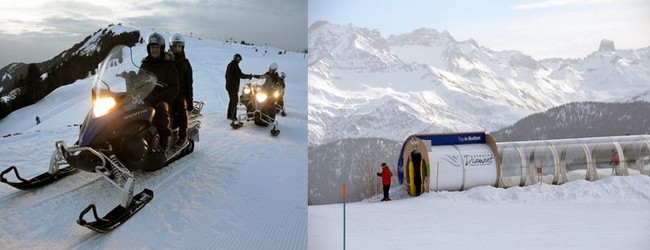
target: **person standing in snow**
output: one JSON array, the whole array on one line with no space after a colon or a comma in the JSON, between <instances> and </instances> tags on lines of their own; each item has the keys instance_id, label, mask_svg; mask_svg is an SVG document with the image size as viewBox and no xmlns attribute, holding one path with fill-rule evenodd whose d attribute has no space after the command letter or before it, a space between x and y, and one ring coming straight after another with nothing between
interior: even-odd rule
<instances>
[{"instance_id":1,"label":"person standing in snow","mask_svg":"<svg viewBox=\"0 0 650 250\"><path fill-rule=\"evenodd\" d=\"M243 74L239 66L239 62L241 62L242 58L240 54L235 54L232 61L228 64L225 76L226 82L225 88L228 92L229 96L229 103L227 113L227 119L232 120L231 126L240 125L242 123L237 121L237 111L238 95L240 84L240 79L251 79L253 76L250 74Z\"/></svg>"},{"instance_id":2,"label":"person standing in snow","mask_svg":"<svg viewBox=\"0 0 650 250\"><path fill-rule=\"evenodd\" d=\"M381 173L377 173L377 176L380 176L382 180L383 192L384 198L380 201L388 201L390 200L389 196L389 192L391 184L391 181L393 174L386 163L381 164L382 168L382 172Z\"/></svg>"},{"instance_id":3,"label":"person standing in snow","mask_svg":"<svg viewBox=\"0 0 650 250\"><path fill-rule=\"evenodd\" d=\"M183 37L180 33L175 33L170 38L170 49L174 56L174 63L178 73L179 90L176 98L173 102L174 110L176 114L176 120L179 128L177 145L182 145L187 139L188 115L188 111L193 111L193 71L190 63L185 55L184 48L185 42Z\"/></svg>"},{"instance_id":4,"label":"person standing in snow","mask_svg":"<svg viewBox=\"0 0 650 250\"><path fill-rule=\"evenodd\" d=\"M40 124L41 122L41 120L39 116L36 116L35 120L36 118L36 125Z\"/></svg>"},{"instance_id":5,"label":"person standing in snow","mask_svg":"<svg viewBox=\"0 0 650 250\"><path fill-rule=\"evenodd\" d=\"M153 122L157 129L160 136L160 146L162 150L166 152L169 146L169 138L171 134L170 105L176 98L179 90L178 75L176 68L173 62L165 57L164 48L165 50L165 40L162 35L154 32L147 37L147 56L142 59L141 69L154 74L157 78L158 84L149 95L145 98L145 102L151 104L155 109L155 113Z\"/></svg>"},{"instance_id":6,"label":"person standing in snow","mask_svg":"<svg viewBox=\"0 0 650 250\"><path fill-rule=\"evenodd\" d=\"M613 149L612 152L611 158L609 163L612 167L612 174L619 175L619 167L620 161L618 153L616 149Z\"/></svg>"}]
</instances>

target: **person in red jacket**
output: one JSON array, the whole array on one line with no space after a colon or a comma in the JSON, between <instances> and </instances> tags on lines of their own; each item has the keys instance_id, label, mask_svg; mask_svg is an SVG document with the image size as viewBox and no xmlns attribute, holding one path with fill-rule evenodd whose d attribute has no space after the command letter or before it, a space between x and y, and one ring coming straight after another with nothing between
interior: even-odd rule
<instances>
[{"instance_id":1,"label":"person in red jacket","mask_svg":"<svg viewBox=\"0 0 650 250\"><path fill-rule=\"evenodd\" d=\"M381 163L382 168L382 172L381 173L377 173L377 176L379 176L382 178L382 182L384 198L380 201L388 201L390 200L389 195L389 191L391 184L391 179L393 175L393 174L386 163Z\"/></svg>"},{"instance_id":2,"label":"person in red jacket","mask_svg":"<svg viewBox=\"0 0 650 250\"><path fill-rule=\"evenodd\" d=\"M619 167L620 161L618 153L614 148L612 151L612 153L610 163L610 164L612 167L612 175L619 175Z\"/></svg>"}]
</instances>

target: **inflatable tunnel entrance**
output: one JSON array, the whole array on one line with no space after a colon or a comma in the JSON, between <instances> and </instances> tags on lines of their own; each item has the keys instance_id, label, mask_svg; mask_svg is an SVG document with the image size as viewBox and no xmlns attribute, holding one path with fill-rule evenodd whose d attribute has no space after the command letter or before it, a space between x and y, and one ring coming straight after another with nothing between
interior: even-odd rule
<instances>
[{"instance_id":1,"label":"inflatable tunnel entrance","mask_svg":"<svg viewBox=\"0 0 650 250\"><path fill-rule=\"evenodd\" d=\"M482 132L466 133L424 134L412 135L404 142L398 163L398 180L401 185L405 185L408 192L411 196L417 196L425 192L441 190L460 190L479 185L494 185L498 175L496 145L490 136Z\"/></svg>"}]
</instances>

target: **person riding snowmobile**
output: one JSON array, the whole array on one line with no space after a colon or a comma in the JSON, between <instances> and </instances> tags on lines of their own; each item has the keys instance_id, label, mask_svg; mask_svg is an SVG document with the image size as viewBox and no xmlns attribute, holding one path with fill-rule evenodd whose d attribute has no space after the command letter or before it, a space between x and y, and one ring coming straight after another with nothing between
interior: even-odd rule
<instances>
[{"instance_id":1,"label":"person riding snowmobile","mask_svg":"<svg viewBox=\"0 0 650 250\"><path fill-rule=\"evenodd\" d=\"M182 145L187 139L188 111L193 111L193 71L189 60L186 58L184 49L185 43L183 36L179 33L175 33L170 38L170 49L174 56L174 63L178 72L179 80L179 91L177 96L173 103L175 114L176 114L175 119L179 129L177 145Z\"/></svg>"},{"instance_id":2,"label":"person riding snowmobile","mask_svg":"<svg viewBox=\"0 0 650 250\"><path fill-rule=\"evenodd\" d=\"M158 84L151 93L145 98L145 102L150 103L155 110L153 122L157 129L160 136L160 146L163 151L167 151L169 144L169 138L171 134L170 113L170 105L178 95L179 89L179 77L175 66L173 62L165 58L164 52L165 46L165 40L162 35L154 32L147 37L147 56L142 59L141 69L151 72L158 78Z\"/></svg>"},{"instance_id":3,"label":"person riding snowmobile","mask_svg":"<svg viewBox=\"0 0 650 250\"><path fill-rule=\"evenodd\" d=\"M281 110L283 116L285 115L284 110L284 100L283 102L284 97L285 81L284 81L286 76L284 72L280 73L279 75L277 71L278 69L278 64L274 62L269 66L269 70L263 74L267 76L271 79L264 84L271 84L274 86L279 86L282 91L282 96L281 94L277 103L279 107ZM272 86L268 86L266 87L270 87Z\"/></svg>"},{"instance_id":4,"label":"person riding snowmobile","mask_svg":"<svg viewBox=\"0 0 650 250\"><path fill-rule=\"evenodd\" d=\"M282 78L280 76L277 71L278 67L278 64L274 62L269 66L269 67L268 71L264 73L264 75L269 76L272 84L280 84L284 89L284 82Z\"/></svg>"}]
</instances>

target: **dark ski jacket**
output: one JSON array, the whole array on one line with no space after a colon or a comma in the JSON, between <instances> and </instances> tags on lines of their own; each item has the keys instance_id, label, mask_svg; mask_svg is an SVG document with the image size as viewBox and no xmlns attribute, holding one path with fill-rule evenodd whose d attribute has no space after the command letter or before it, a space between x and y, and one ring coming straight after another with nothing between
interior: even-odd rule
<instances>
[{"instance_id":1,"label":"dark ski jacket","mask_svg":"<svg viewBox=\"0 0 650 250\"><path fill-rule=\"evenodd\" d=\"M388 166L384 166L382 167L382 171L381 173L377 173L377 177L378 176L382 177L382 185L391 185L391 179L393 175L392 171L390 170Z\"/></svg>"},{"instance_id":2,"label":"dark ski jacket","mask_svg":"<svg viewBox=\"0 0 650 250\"><path fill-rule=\"evenodd\" d=\"M174 53L174 63L176 67L179 77L179 88L178 97L183 96L186 98L188 105L191 105L193 101L193 71L191 65L189 61L186 57L184 51L179 53Z\"/></svg>"},{"instance_id":3,"label":"dark ski jacket","mask_svg":"<svg viewBox=\"0 0 650 250\"><path fill-rule=\"evenodd\" d=\"M164 86L156 86L145 100L153 105L163 101L170 103L176 98L179 92L179 79L176 67L172 61L164 59L165 55L163 54L158 60L150 56L143 58L141 66L141 69L153 73L158 79L158 83Z\"/></svg>"},{"instance_id":4,"label":"dark ski jacket","mask_svg":"<svg viewBox=\"0 0 650 250\"><path fill-rule=\"evenodd\" d=\"M284 81L277 72L275 72L267 71L264 75L270 76L272 83L277 84L279 84L283 89L285 86Z\"/></svg>"},{"instance_id":5,"label":"dark ski jacket","mask_svg":"<svg viewBox=\"0 0 650 250\"><path fill-rule=\"evenodd\" d=\"M237 92L239 90L240 80L241 79L251 79L253 75L249 74L246 74L242 73L237 61L233 60L228 64L225 76L226 82L226 89L229 91L233 91Z\"/></svg>"}]
</instances>

